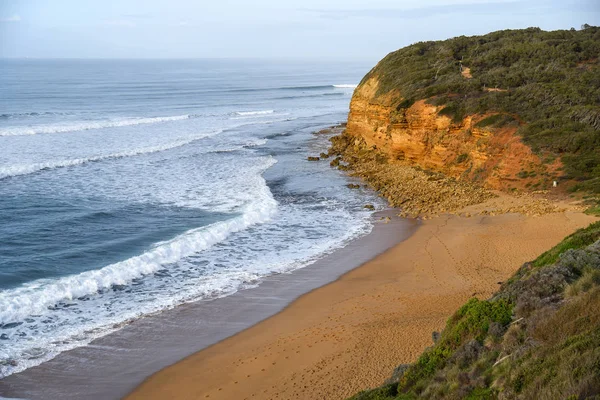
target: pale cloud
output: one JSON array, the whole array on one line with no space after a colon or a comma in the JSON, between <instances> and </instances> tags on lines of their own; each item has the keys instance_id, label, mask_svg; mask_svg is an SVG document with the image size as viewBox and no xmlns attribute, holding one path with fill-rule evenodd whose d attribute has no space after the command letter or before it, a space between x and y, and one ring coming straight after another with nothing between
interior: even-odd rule
<instances>
[{"instance_id":1,"label":"pale cloud","mask_svg":"<svg viewBox=\"0 0 600 400\"><path fill-rule=\"evenodd\" d=\"M379 19L402 18L406 19L421 18L427 18L435 15L444 14L494 14L506 10L506 7L518 8L522 9L530 4L528 1L516 0L486 2L474 0L469 1L471 2L457 1L451 4L448 1L443 4L429 5L425 5L414 8L373 8L351 9L305 9L304 11L315 13L324 18L338 20L353 18L374 18Z\"/></svg>"},{"instance_id":2,"label":"pale cloud","mask_svg":"<svg viewBox=\"0 0 600 400\"><path fill-rule=\"evenodd\" d=\"M478 16L483 15L497 15L508 12L531 16L552 9L560 9L565 10L577 9L582 12L599 12L597 0L564 0L557 4L551 4L546 0L435 0L416 5L400 2L395 7L343 8L330 9L324 8L305 8L299 10L319 15L323 18L335 20L340 20L356 18L389 19L414 19L419 18L426 19L438 15L447 15L454 14Z\"/></svg>"},{"instance_id":3,"label":"pale cloud","mask_svg":"<svg viewBox=\"0 0 600 400\"><path fill-rule=\"evenodd\" d=\"M107 20L103 22L107 25L123 27L135 27L136 25L134 22L126 19L113 19L111 20Z\"/></svg>"},{"instance_id":4,"label":"pale cloud","mask_svg":"<svg viewBox=\"0 0 600 400\"><path fill-rule=\"evenodd\" d=\"M12 15L12 16L4 18L0 18L0 22L10 23L19 22L22 20L20 16L16 14Z\"/></svg>"},{"instance_id":5,"label":"pale cloud","mask_svg":"<svg viewBox=\"0 0 600 400\"><path fill-rule=\"evenodd\" d=\"M129 13L122 15L125 18L136 19L140 20L149 19L153 17L153 14L151 13L146 13L138 12L136 13Z\"/></svg>"}]
</instances>

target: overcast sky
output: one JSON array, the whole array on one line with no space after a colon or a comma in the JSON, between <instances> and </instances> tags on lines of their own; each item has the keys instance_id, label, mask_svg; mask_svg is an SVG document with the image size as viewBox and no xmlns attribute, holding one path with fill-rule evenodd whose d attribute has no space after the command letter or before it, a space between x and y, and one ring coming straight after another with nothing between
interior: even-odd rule
<instances>
[{"instance_id":1,"label":"overcast sky","mask_svg":"<svg viewBox=\"0 0 600 400\"><path fill-rule=\"evenodd\" d=\"M180 0L0 0L0 57L141 58L210 58L219 57L298 58L337 58L375 61L391 51L417 41L442 39L462 35L480 34L495 30L536 26L546 30L576 28L585 23L600 25L600 0L417 0Z\"/></svg>"}]
</instances>

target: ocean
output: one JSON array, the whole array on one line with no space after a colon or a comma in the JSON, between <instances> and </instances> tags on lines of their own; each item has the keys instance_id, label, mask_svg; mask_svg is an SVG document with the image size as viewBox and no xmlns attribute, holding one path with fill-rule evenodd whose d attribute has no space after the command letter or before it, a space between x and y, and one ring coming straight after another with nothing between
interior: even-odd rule
<instances>
[{"instance_id":1,"label":"ocean","mask_svg":"<svg viewBox=\"0 0 600 400\"><path fill-rule=\"evenodd\" d=\"M328 161L309 162L306 157L317 155L327 147L327 136L312 133L346 120L352 90L369 68L364 63L237 60L0 60L0 378L42 363L67 350L83 346L138 319L188 302L225 296L259 285L265 277L300 269L372 230L372 212L363 208L367 202L382 208L384 203L367 189L351 190L344 186L353 180L329 166Z\"/></svg>"}]
</instances>

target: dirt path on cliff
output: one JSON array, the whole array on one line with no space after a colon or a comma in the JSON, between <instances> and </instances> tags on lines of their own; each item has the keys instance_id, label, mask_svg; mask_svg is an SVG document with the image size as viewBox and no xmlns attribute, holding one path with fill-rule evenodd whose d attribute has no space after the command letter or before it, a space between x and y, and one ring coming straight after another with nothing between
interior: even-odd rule
<instances>
[{"instance_id":1,"label":"dirt path on cliff","mask_svg":"<svg viewBox=\"0 0 600 400\"><path fill-rule=\"evenodd\" d=\"M461 75L467 79L471 79L472 77L471 71L469 67L465 67L463 66L461 70Z\"/></svg>"},{"instance_id":2,"label":"dirt path on cliff","mask_svg":"<svg viewBox=\"0 0 600 400\"><path fill-rule=\"evenodd\" d=\"M576 229L588 225L595 218L576 212L565 212L529 217L517 214L493 216L482 215L474 217L445 216L425 221L412 237L336 281L303 296L280 313L226 340L208 348L154 375L130 395L128 399L343 399L361 390L382 384L398 364L413 362L424 348L432 344L431 333L442 329L448 317L470 297L488 298L523 262L533 259Z\"/></svg>"}]
</instances>

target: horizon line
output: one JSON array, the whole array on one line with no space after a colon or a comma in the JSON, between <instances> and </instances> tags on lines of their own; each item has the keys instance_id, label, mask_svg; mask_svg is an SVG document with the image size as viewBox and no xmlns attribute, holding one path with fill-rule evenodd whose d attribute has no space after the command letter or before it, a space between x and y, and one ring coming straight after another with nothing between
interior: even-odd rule
<instances>
[{"instance_id":1,"label":"horizon line","mask_svg":"<svg viewBox=\"0 0 600 400\"><path fill-rule=\"evenodd\" d=\"M354 60L358 61L362 60L367 61L372 57L365 57L361 58L357 57L344 57L334 56L330 57L314 56L282 57L259 57L230 56L222 57L217 56L211 57L49 57L19 56L15 57L9 56L0 56L0 60L108 60L128 60L135 61L140 60L157 61L180 60L279 60L283 61L288 60L308 60L312 61L319 60L329 61L338 60L343 61Z\"/></svg>"}]
</instances>

